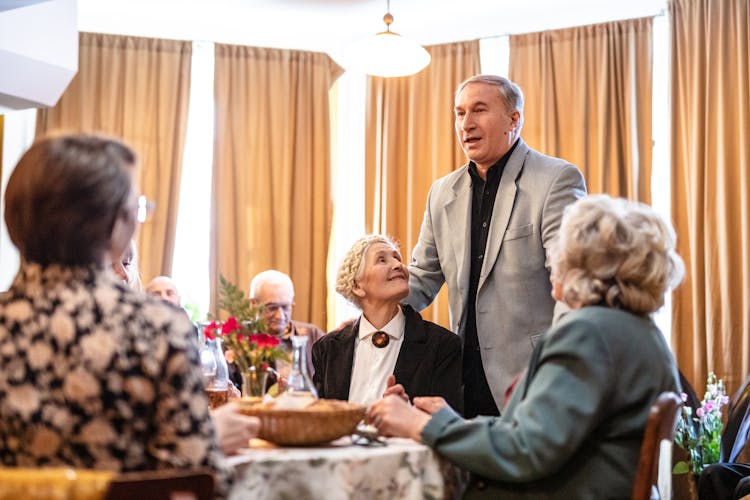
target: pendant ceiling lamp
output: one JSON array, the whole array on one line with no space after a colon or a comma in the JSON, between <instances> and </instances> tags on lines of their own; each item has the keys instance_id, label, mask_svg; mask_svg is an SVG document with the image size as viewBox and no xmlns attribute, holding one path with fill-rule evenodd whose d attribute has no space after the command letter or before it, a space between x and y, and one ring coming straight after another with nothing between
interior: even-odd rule
<instances>
[{"instance_id":1,"label":"pendant ceiling lamp","mask_svg":"<svg viewBox=\"0 0 750 500\"><path fill-rule=\"evenodd\" d=\"M383 19L386 25L386 30L357 42L349 47L347 58L350 66L372 76L389 77L395 77L411 75L417 73L426 67L431 62L431 56L421 45L390 30L390 26L393 21L393 17L390 13L390 0L387 0L387 11Z\"/></svg>"}]
</instances>

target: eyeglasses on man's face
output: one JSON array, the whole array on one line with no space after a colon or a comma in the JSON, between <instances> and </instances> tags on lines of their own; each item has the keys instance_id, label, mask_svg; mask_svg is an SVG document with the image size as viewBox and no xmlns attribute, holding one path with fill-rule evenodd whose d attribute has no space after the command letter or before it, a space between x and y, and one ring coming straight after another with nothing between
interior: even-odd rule
<instances>
[{"instance_id":1,"label":"eyeglasses on man's face","mask_svg":"<svg viewBox=\"0 0 750 500\"><path fill-rule=\"evenodd\" d=\"M280 310L286 314L290 314L294 303L282 303L268 302L270 303L265 303L263 307L263 311L267 313L274 314Z\"/></svg>"}]
</instances>

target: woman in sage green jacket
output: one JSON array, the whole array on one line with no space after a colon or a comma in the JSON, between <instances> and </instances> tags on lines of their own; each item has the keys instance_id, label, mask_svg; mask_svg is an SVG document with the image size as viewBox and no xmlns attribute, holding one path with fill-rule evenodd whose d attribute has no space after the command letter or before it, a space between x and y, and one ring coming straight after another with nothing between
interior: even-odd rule
<instances>
[{"instance_id":1,"label":"woman in sage green jacket","mask_svg":"<svg viewBox=\"0 0 750 500\"><path fill-rule=\"evenodd\" d=\"M367 417L384 435L410 437L429 445L449 460L472 473L466 498L603 499L630 497L649 408L662 391L680 391L676 364L663 336L650 317L663 303L665 293L682 279L683 263L674 250L675 240L674 230L647 206L601 195L584 198L571 205L564 215L552 261L553 295L572 309L538 341L526 372L520 379L500 417L464 420L439 398L414 398L413 408L397 395L388 396L371 407Z\"/></svg>"}]
</instances>

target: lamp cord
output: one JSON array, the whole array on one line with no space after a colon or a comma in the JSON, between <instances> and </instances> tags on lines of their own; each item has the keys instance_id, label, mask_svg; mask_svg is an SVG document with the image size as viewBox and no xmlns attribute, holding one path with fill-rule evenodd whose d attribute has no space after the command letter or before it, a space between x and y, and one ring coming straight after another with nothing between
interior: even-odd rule
<instances>
[{"instance_id":1,"label":"lamp cord","mask_svg":"<svg viewBox=\"0 0 750 500\"><path fill-rule=\"evenodd\" d=\"M386 31L390 33L390 25L393 21L393 17L390 12L390 0L386 0L387 2L387 11L383 18L383 20L386 25Z\"/></svg>"}]
</instances>

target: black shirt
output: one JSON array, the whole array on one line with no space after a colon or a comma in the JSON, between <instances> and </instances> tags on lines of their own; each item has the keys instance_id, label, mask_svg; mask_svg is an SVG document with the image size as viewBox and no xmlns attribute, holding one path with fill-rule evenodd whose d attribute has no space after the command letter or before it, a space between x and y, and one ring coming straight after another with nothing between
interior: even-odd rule
<instances>
[{"instance_id":1,"label":"black shirt","mask_svg":"<svg viewBox=\"0 0 750 500\"><path fill-rule=\"evenodd\" d=\"M507 153L487 170L486 181L482 179L474 162L470 162L468 170L472 180L471 248L470 281L469 285L467 319L464 336L463 368L464 388L464 407L465 415L468 419L478 415L499 415L499 411L495 403L483 369L476 322L476 300L480 275L484 260L486 247L495 200L504 168L518 142L517 140Z\"/></svg>"}]
</instances>

